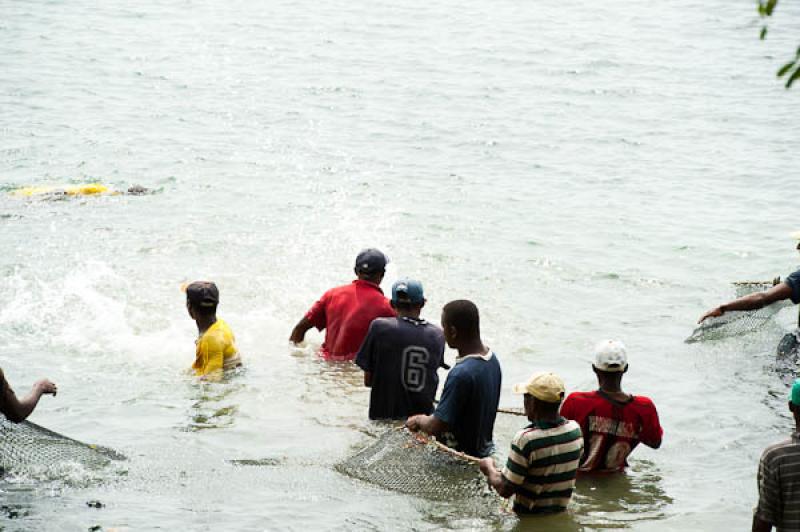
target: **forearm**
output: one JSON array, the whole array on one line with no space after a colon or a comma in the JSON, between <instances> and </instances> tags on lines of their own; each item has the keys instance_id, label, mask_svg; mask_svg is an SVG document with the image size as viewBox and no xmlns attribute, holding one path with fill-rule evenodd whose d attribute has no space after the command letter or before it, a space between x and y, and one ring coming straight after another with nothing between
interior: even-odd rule
<instances>
[{"instance_id":1,"label":"forearm","mask_svg":"<svg viewBox=\"0 0 800 532\"><path fill-rule=\"evenodd\" d=\"M406 423L406 427L413 431L421 431L434 436L446 431L448 428L447 424L433 415L416 415L409 418Z\"/></svg>"},{"instance_id":2,"label":"forearm","mask_svg":"<svg viewBox=\"0 0 800 532\"><path fill-rule=\"evenodd\" d=\"M510 498L514 493L514 487L505 479L500 471L495 468L493 464L485 471L488 483L502 498Z\"/></svg>"},{"instance_id":3,"label":"forearm","mask_svg":"<svg viewBox=\"0 0 800 532\"><path fill-rule=\"evenodd\" d=\"M421 431L425 432L431 435L439 435L447 429L447 425L438 418L433 415L427 415L425 416L421 416L419 426Z\"/></svg>"},{"instance_id":4,"label":"forearm","mask_svg":"<svg viewBox=\"0 0 800 532\"><path fill-rule=\"evenodd\" d=\"M17 423L23 421L34 411L42 395L40 391L34 388L29 394L21 399L12 394L5 398L3 413L10 421Z\"/></svg>"},{"instance_id":5,"label":"forearm","mask_svg":"<svg viewBox=\"0 0 800 532\"><path fill-rule=\"evenodd\" d=\"M724 312L732 311L751 310L760 309L769 303L769 302L763 293L753 293L724 304L719 307Z\"/></svg>"},{"instance_id":6,"label":"forearm","mask_svg":"<svg viewBox=\"0 0 800 532\"><path fill-rule=\"evenodd\" d=\"M310 321L304 316L296 325L292 331L290 337L290 341L297 344L303 342L306 333L309 329L313 327Z\"/></svg>"}]
</instances>

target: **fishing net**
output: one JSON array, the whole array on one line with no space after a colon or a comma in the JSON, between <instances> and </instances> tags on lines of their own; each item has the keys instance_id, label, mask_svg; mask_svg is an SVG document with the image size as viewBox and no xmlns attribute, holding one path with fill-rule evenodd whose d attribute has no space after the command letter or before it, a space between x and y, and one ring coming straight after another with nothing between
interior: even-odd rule
<instances>
[{"instance_id":1,"label":"fishing net","mask_svg":"<svg viewBox=\"0 0 800 532\"><path fill-rule=\"evenodd\" d=\"M110 460L125 460L124 456L111 449L87 444L67 437L30 422L13 423L0 415L0 468L4 471L22 471L68 463L76 463L91 468L106 466Z\"/></svg>"},{"instance_id":2,"label":"fishing net","mask_svg":"<svg viewBox=\"0 0 800 532\"><path fill-rule=\"evenodd\" d=\"M718 339L745 334L754 331L762 326L781 310L792 304L788 300L783 300L757 310L739 311L728 311L721 316L704 320L684 342L691 343ZM735 283L737 298L752 293L766 290L777 284L777 280L769 282L743 282Z\"/></svg>"},{"instance_id":3,"label":"fishing net","mask_svg":"<svg viewBox=\"0 0 800 532\"><path fill-rule=\"evenodd\" d=\"M435 500L461 500L471 497L485 497L490 493L485 480L479 470L475 459L445 447L431 438L412 433L404 429L389 429L369 445L335 466L337 472L390 490Z\"/></svg>"},{"instance_id":4,"label":"fishing net","mask_svg":"<svg viewBox=\"0 0 800 532\"><path fill-rule=\"evenodd\" d=\"M776 353L779 358L797 358L800 353L800 327L794 331L783 336L777 347Z\"/></svg>"}]
</instances>

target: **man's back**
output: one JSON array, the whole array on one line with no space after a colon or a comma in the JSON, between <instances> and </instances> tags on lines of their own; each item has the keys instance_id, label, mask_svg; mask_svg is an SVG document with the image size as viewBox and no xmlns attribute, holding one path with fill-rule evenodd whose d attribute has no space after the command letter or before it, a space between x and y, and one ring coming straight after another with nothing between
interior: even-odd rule
<instances>
[{"instance_id":1,"label":"man's back","mask_svg":"<svg viewBox=\"0 0 800 532\"><path fill-rule=\"evenodd\" d=\"M499 402L501 383L501 370L497 356L491 350L486 356L470 355L458 359L447 377L439 406L433 415L445 422L457 441L457 449L468 454L480 457L488 456L492 452L493 444L492 440L494 423Z\"/></svg>"},{"instance_id":2,"label":"man's back","mask_svg":"<svg viewBox=\"0 0 800 532\"><path fill-rule=\"evenodd\" d=\"M326 329L325 341L322 346L322 354L326 359L343 360L353 360L367 333L370 324L376 317L393 317L395 313L378 285L364 280L355 280L350 284L331 289L324 294L320 300L315 303L306 315L309 322L319 330Z\"/></svg>"},{"instance_id":3,"label":"man's back","mask_svg":"<svg viewBox=\"0 0 800 532\"><path fill-rule=\"evenodd\" d=\"M516 487L514 505L514 510L518 513L530 513L537 514L556 513L565 510L571 498L583 446L583 440L580 428L576 422L562 417L557 422L535 421L515 435L503 475L511 483Z\"/></svg>"},{"instance_id":4,"label":"man's back","mask_svg":"<svg viewBox=\"0 0 800 532\"><path fill-rule=\"evenodd\" d=\"M800 439L796 431L789 440L770 446L763 452L759 466L758 477L759 501L755 511L755 516L762 520L772 524L780 531L796 530L800 529Z\"/></svg>"},{"instance_id":5,"label":"man's back","mask_svg":"<svg viewBox=\"0 0 800 532\"><path fill-rule=\"evenodd\" d=\"M371 373L371 393L369 413L370 419L402 419L415 414L430 414L433 410L433 403L438 385L437 369L441 366L444 350L444 338L442 330L424 320L407 317L395 318L377 318L371 324L367 336L359 351L356 362L364 371Z\"/></svg>"},{"instance_id":6,"label":"man's back","mask_svg":"<svg viewBox=\"0 0 800 532\"><path fill-rule=\"evenodd\" d=\"M220 318L196 340L196 359L192 366L198 376L207 375L225 369L230 369L241 365L241 360L235 344L235 337L228 324Z\"/></svg>"},{"instance_id":7,"label":"man's back","mask_svg":"<svg viewBox=\"0 0 800 532\"><path fill-rule=\"evenodd\" d=\"M640 441L655 448L660 444L663 433L654 404L649 398L642 396L631 396L627 402L617 402L599 390L591 392L575 392L569 395L561 407L561 415L568 419L575 420L581 427L585 441L584 455L579 470L607 472L623 470L627 464L626 459Z\"/></svg>"}]
</instances>

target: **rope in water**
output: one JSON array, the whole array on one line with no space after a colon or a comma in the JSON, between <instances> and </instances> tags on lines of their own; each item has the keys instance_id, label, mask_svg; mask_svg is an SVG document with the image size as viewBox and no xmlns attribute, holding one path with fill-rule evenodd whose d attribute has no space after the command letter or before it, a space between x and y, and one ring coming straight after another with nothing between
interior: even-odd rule
<instances>
[{"instance_id":1,"label":"rope in water","mask_svg":"<svg viewBox=\"0 0 800 532\"><path fill-rule=\"evenodd\" d=\"M521 416L525 416L527 415L522 408L498 407L496 411L499 413L514 415ZM438 404L440 399L434 399L434 403Z\"/></svg>"}]
</instances>

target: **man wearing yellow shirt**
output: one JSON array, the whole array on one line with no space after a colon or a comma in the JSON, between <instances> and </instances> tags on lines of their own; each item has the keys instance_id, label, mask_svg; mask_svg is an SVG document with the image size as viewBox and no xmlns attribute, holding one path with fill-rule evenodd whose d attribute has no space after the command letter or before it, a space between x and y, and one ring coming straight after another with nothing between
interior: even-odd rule
<instances>
[{"instance_id":1,"label":"man wearing yellow shirt","mask_svg":"<svg viewBox=\"0 0 800 532\"><path fill-rule=\"evenodd\" d=\"M199 336L196 342L196 358L192 366L196 375L204 378L221 376L223 370L235 368L241 365L241 360L235 344L235 338L229 326L222 320L215 317L219 299L218 287L213 282L197 281L191 283L185 287L187 309L191 318L195 320L198 328Z\"/></svg>"}]
</instances>

